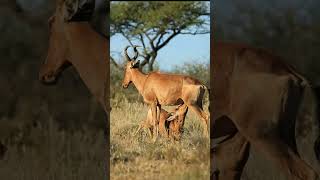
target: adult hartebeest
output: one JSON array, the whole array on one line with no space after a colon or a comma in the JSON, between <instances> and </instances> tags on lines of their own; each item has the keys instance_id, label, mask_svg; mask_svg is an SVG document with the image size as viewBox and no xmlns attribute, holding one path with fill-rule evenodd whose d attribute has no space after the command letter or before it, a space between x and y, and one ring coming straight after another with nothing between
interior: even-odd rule
<instances>
[{"instance_id":1,"label":"adult hartebeest","mask_svg":"<svg viewBox=\"0 0 320 180\"><path fill-rule=\"evenodd\" d=\"M56 9L53 16L48 20L50 31L49 47L46 59L40 68L39 77L40 80L45 83L54 83L62 71L69 65L73 65L86 85L94 96L95 96L107 113L109 110L109 105L108 90L109 80L108 76L109 72L109 38L104 37L92 29L88 21L65 21L72 18L66 18L66 9L71 9L65 6L69 5L63 0L58 0L56 4Z\"/></svg>"},{"instance_id":2,"label":"adult hartebeest","mask_svg":"<svg viewBox=\"0 0 320 180\"><path fill-rule=\"evenodd\" d=\"M205 91L207 88L198 80L189 76L184 75L168 74L157 72L152 72L148 74L142 73L139 69L139 63L136 59L138 56L138 52L134 46L135 56L131 59L127 53L128 45L124 51L125 56L127 63L125 67L124 78L122 84L123 88L127 88L131 82L133 83L139 92L143 97L145 103L149 104L152 113L153 121L154 128L153 128L155 137L157 137L159 118L160 113L156 112L160 110L162 105L179 105L184 104L194 112L202 119L204 126L204 133L208 136L208 116L203 110L203 99Z\"/></svg>"},{"instance_id":3,"label":"adult hartebeest","mask_svg":"<svg viewBox=\"0 0 320 180\"><path fill-rule=\"evenodd\" d=\"M318 119L309 117L313 114L312 102L316 99L312 92L312 88L308 81L300 75L290 66L285 63L278 57L262 49L254 48L242 44L222 43L215 43L212 50L213 63L211 65L212 72L211 84L214 89L211 99L213 105L211 111L213 121L211 124L211 138L227 137L212 151L212 161L216 170L212 178L216 178L220 180L239 180L249 155L251 145L255 147L276 163L286 174L289 180L311 180L318 179L319 163L316 159L319 146L316 142L319 134L319 124Z\"/></svg>"}]
</instances>

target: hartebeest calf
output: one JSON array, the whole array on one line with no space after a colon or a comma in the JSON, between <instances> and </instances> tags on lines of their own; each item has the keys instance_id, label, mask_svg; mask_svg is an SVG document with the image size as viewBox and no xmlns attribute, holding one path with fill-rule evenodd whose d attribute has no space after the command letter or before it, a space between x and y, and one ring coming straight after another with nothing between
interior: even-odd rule
<instances>
[{"instance_id":1,"label":"hartebeest calf","mask_svg":"<svg viewBox=\"0 0 320 180\"><path fill-rule=\"evenodd\" d=\"M140 71L139 67L139 63L136 59L138 56L138 52L134 46L135 57L131 59L127 53L128 45L124 51L127 63L125 67L124 78L122 84L123 88L127 88L131 82L133 83L141 95L143 96L144 102L148 104L150 108L152 113L154 129L153 128L155 137L157 137L160 111L162 105L179 105L184 104L199 116L203 122L204 126L204 131L205 135L208 135L208 116L203 110L203 99L205 91L208 88L198 80L189 76L183 75L169 74L157 72L153 72L146 74Z\"/></svg>"},{"instance_id":2,"label":"hartebeest calf","mask_svg":"<svg viewBox=\"0 0 320 180\"><path fill-rule=\"evenodd\" d=\"M212 150L212 164L214 164L217 171L213 174L214 178L226 180L239 180L244 167L248 159L251 145L259 150L282 169L290 180L314 180L319 178L315 170L320 171L319 162L317 158L319 151L319 123L317 118L312 118L314 102L316 98L313 93L313 89L308 81L300 75L280 58L262 49L250 47L242 44L224 43L215 43L212 50L213 54L213 60L211 66L213 74L211 81L212 86L214 90L212 94L211 101L213 104L211 111L213 123L211 123L211 138L214 139L224 136L228 137Z\"/></svg>"},{"instance_id":3,"label":"hartebeest calf","mask_svg":"<svg viewBox=\"0 0 320 180\"><path fill-rule=\"evenodd\" d=\"M64 69L70 65L73 65L86 85L94 96L95 96L107 113L109 110L108 88L109 80L108 76L109 72L109 39L100 35L100 34L93 30L89 23L85 21L79 22L71 22L65 21L65 9L68 9L64 0L58 0L56 6L55 14L51 16L48 22L49 23L50 33L49 46L47 56L44 62L40 67L39 78L43 83L54 83Z\"/></svg>"},{"instance_id":4,"label":"hartebeest calf","mask_svg":"<svg viewBox=\"0 0 320 180\"><path fill-rule=\"evenodd\" d=\"M188 107L185 105L181 105L183 106L179 106L173 110L175 111L170 113L163 109L160 110L159 128L159 132L161 136L166 137L173 138L171 139L179 140L183 132L183 128L186 115L188 111ZM147 130L150 137L152 136L153 126L153 122L152 113L151 109L149 109L147 114L147 118L140 124L135 134L135 135L143 128Z\"/></svg>"}]
</instances>

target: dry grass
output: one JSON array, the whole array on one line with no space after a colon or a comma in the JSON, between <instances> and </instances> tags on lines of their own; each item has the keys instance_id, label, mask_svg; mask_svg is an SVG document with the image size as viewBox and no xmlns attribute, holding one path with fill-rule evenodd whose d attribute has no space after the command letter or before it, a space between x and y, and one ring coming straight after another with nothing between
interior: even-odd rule
<instances>
[{"instance_id":1,"label":"dry grass","mask_svg":"<svg viewBox=\"0 0 320 180\"><path fill-rule=\"evenodd\" d=\"M3 160L0 161L0 175L1 179L12 180L38 180L47 179L53 180L57 179L62 180L76 180L99 179L106 179L106 169L105 171L106 154L105 139L102 131L98 132L90 129L83 129L82 131L68 132L63 130L59 130L57 124L54 120L50 119L45 127L35 127L30 130L28 137L24 137L23 144L15 142L8 146L8 151ZM26 142L26 138L30 140Z\"/></svg>"},{"instance_id":2,"label":"dry grass","mask_svg":"<svg viewBox=\"0 0 320 180\"><path fill-rule=\"evenodd\" d=\"M122 179L188 179L193 180L209 179L209 139L205 138L204 139L202 125L200 121L193 112L189 111L185 123L185 131L180 142L174 142L161 137L156 143L153 143L150 137L143 131L136 136L133 136L141 121L146 118L148 108L144 104L137 102L130 103L124 99L120 101L112 100L111 123L110 121L111 137L111 151L111 179L115 180Z\"/></svg>"},{"instance_id":3,"label":"dry grass","mask_svg":"<svg viewBox=\"0 0 320 180\"><path fill-rule=\"evenodd\" d=\"M287 180L286 176L280 170L278 166L274 164L271 160L265 157L261 153L257 151L252 147L252 149L248 163L247 163L241 179L244 180Z\"/></svg>"}]
</instances>

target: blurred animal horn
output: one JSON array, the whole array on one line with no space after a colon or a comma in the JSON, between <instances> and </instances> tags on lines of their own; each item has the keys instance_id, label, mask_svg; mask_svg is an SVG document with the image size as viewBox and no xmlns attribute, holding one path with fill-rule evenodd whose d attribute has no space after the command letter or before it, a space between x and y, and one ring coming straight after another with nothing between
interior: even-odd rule
<instances>
[{"instance_id":1,"label":"blurred animal horn","mask_svg":"<svg viewBox=\"0 0 320 180\"><path fill-rule=\"evenodd\" d=\"M126 46L125 50L124 48L124 54L127 62L128 61L132 61L127 52L127 49L131 46Z\"/></svg>"},{"instance_id":2,"label":"blurred animal horn","mask_svg":"<svg viewBox=\"0 0 320 180\"><path fill-rule=\"evenodd\" d=\"M138 50L137 52L137 47L141 47L137 45L136 45L134 46L133 47L135 53L135 57L134 55L133 60L136 60L139 54Z\"/></svg>"}]
</instances>

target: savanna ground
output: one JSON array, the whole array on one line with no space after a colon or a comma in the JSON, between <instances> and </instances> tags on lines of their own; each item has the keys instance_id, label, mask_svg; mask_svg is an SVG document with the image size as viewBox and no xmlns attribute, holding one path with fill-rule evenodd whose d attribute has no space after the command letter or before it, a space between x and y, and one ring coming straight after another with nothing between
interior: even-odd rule
<instances>
[{"instance_id":1,"label":"savanna ground","mask_svg":"<svg viewBox=\"0 0 320 180\"><path fill-rule=\"evenodd\" d=\"M153 144L152 140L145 131L141 131L135 137L134 134L142 120L146 118L148 107L142 103L137 102L119 101L113 108L111 114L111 121L110 125L111 135L111 178L116 180L119 179L202 179L208 179L209 175L209 140L203 136L202 130L202 125L200 121L193 112L189 111L185 121L184 132L181 141L171 141L165 138L159 138L157 142Z\"/></svg>"},{"instance_id":2,"label":"savanna ground","mask_svg":"<svg viewBox=\"0 0 320 180\"><path fill-rule=\"evenodd\" d=\"M134 135L139 125L147 117L148 106L143 103L140 95L138 95L137 91L134 87L124 90L120 87L122 71L117 71L113 69L112 74L117 76L112 76L114 88L111 92L113 96L111 100L112 110L110 116L110 148L111 158L110 162L111 166L110 171L111 179L117 180L124 179L186 179L194 180L209 179L210 156L209 147L209 139L204 137L202 123L200 119L189 109L185 121L184 128L184 132L180 141L174 141L161 137L154 144L146 131L142 130L135 137ZM200 79L203 74L206 81L208 71L206 66L202 64L186 64L182 67L179 67L180 71L173 71L178 73L192 74ZM208 114L208 94L206 93L204 109ZM164 107L169 112L173 107Z\"/></svg>"},{"instance_id":3,"label":"savanna ground","mask_svg":"<svg viewBox=\"0 0 320 180\"><path fill-rule=\"evenodd\" d=\"M107 174L106 167L108 148L106 145L106 137L105 133L106 125L106 118L102 109L90 94L79 78L76 72L71 70L67 70L59 81L55 86L46 86L41 84L37 78L38 68L38 64L34 63L22 63L16 64L12 63L2 63L0 70L0 83L7 85L0 88L0 139L3 144L7 146L7 152L0 161L0 179L9 180L44 180L48 179L69 180L106 179Z\"/></svg>"},{"instance_id":4,"label":"savanna ground","mask_svg":"<svg viewBox=\"0 0 320 180\"><path fill-rule=\"evenodd\" d=\"M8 146L8 151L0 163L0 177L9 180L27 180L48 179L71 180L105 179L107 174L105 164L107 151L106 150L105 139L102 131L94 131L88 129L71 133L70 132L59 129L54 121L49 119L49 123L47 127L37 128L33 128L29 133L29 135L24 137L23 143L32 142L34 144L20 144L13 143Z\"/></svg>"}]
</instances>

